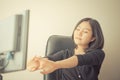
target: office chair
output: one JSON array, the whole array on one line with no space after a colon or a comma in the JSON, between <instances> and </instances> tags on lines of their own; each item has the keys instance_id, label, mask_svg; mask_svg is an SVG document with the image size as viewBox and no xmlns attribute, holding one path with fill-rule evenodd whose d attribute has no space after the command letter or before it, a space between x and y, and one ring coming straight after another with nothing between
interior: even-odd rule
<instances>
[{"instance_id":1,"label":"office chair","mask_svg":"<svg viewBox=\"0 0 120 80\"><path fill-rule=\"evenodd\" d=\"M69 36L57 35L53 35L49 37L47 42L45 56L48 56L54 54L59 51L61 50L74 48L74 43L72 39L73 38ZM44 76L44 80L56 80L56 78L57 70L49 74L45 75Z\"/></svg>"}]
</instances>

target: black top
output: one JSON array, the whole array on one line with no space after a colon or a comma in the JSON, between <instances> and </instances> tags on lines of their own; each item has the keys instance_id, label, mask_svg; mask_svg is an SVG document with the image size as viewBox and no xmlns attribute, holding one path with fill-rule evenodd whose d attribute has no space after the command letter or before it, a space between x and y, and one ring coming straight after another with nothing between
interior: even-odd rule
<instances>
[{"instance_id":1,"label":"black top","mask_svg":"<svg viewBox=\"0 0 120 80\"><path fill-rule=\"evenodd\" d=\"M62 69L57 70L57 79L60 80L98 80L98 76L102 62L103 62L105 56L104 52L100 49L96 49L98 50L94 50L90 52L88 52L82 55L76 55L78 59L78 61L79 61L77 66L72 68ZM54 61L61 60L68 58L74 55L74 49L68 50L67 48L66 50L62 50L58 52L53 55L49 55L48 58L49 59Z\"/></svg>"}]
</instances>

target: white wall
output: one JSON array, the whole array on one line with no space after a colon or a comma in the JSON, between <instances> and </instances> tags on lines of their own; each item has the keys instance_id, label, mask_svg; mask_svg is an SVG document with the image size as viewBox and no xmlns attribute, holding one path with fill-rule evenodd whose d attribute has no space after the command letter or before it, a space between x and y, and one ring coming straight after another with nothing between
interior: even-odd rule
<instances>
[{"instance_id":1,"label":"white wall","mask_svg":"<svg viewBox=\"0 0 120 80\"><path fill-rule=\"evenodd\" d=\"M100 77L99 75L100 80L120 80L120 75L119 77L120 71L120 61L119 63L120 51L119 47L120 43L119 41L120 39L119 30L120 30L119 26L120 12L120 4L119 6L120 1L118 0L71 0L0 0L0 20L1 20L9 16L13 15L26 9L30 9L30 20L29 33L28 52L28 59L29 59L34 55L39 55L44 56L46 42L49 36L53 34L66 35L71 35L74 27L78 20L79 21L81 18L86 17L92 17L98 20L100 23L102 27L104 33L105 39L105 47L104 49L106 53L106 57L105 59L102 67ZM24 71L14 72L12 73L2 74L4 78L4 80L43 80L43 76L38 71L31 73L26 70Z\"/></svg>"}]
</instances>

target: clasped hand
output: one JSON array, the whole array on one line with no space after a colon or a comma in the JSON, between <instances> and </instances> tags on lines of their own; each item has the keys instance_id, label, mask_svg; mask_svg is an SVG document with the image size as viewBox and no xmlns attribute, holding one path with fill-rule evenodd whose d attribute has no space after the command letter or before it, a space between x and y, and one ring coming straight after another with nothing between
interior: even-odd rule
<instances>
[{"instance_id":1,"label":"clasped hand","mask_svg":"<svg viewBox=\"0 0 120 80\"><path fill-rule=\"evenodd\" d=\"M40 73L45 74L51 73L52 72L56 70L57 69L58 69L56 62L46 59L48 58L36 57L37 56L34 57L29 61L27 65L27 69L31 72L38 70L40 70Z\"/></svg>"}]
</instances>

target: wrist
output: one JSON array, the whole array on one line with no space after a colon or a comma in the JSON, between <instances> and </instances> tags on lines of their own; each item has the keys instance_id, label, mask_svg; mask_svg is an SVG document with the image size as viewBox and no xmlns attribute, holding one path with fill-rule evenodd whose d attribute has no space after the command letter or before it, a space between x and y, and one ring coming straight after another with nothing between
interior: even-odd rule
<instances>
[{"instance_id":1,"label":"wrist","mask_svg":"<svg viewBox=\"0 0 120 80\"><path fill-rule=\"evenodd\" d=\"M56 69L58 69L62 68L60 65L60 61L56 61L55 64Z\"/></svg>"}]
</instances>

